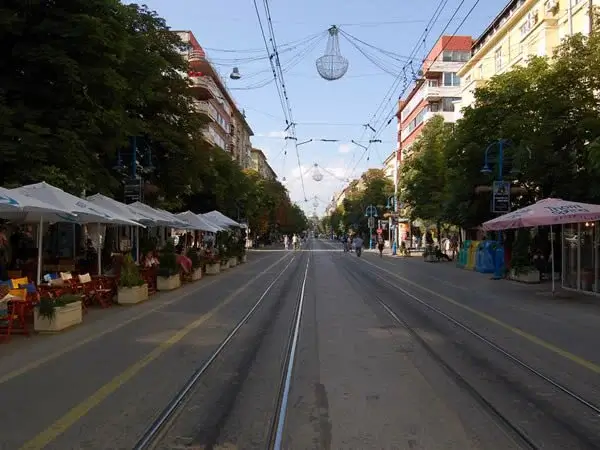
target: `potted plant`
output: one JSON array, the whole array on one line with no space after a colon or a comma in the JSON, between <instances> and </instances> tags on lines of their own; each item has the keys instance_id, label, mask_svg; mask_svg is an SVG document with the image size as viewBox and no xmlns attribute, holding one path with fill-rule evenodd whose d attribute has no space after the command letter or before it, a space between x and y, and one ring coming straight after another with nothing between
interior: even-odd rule
<instances>
[{"instance_id":1,"label":"potted plant","mask_svg":"<svg viewBox=\"0 0 600 450\"><path fill-rule=\"evenodd\" d=\"M513 245L512 250L510 277L513 280L526 283L540 283L540 272L531 265L530 254L531 235L529 229L520 229L517 233L515 241Z\"/></svg>"},{"instance_id":2,"label":"potted plant","mask_svg":"<svg viewBox=\"0 0 600 450\"><path fill-rule=\"evenodd\" d=\"M205 257L205 275L215 275L220 273L221 263L219 257L209 252Z\"/></svg>"},{"instance_id":3,"label":"potted plant","mask_svg":"<svg viewBox=\"0 0 600 450\"><path fill-rule=\"evenodd\" d=\"M220 261L220 265L221 265L220 269L223 271L229 269L229 249L225 242L227 234L225 233L220 233L222 237L218 246L218 254Z\"/></svg>"},{"instance_id":4,"label":"potted plant","mask_svg":"<svg viewBox=\"0 0 600 450\"><path fill-rule=\"evenodd\" d=\"M131 254L127 254L124 258L121 268L117 300L119 304L136 304L148 299L148 286L144 281L140 274L139 269L132 258Z\"/></svg>"},{"instance_id":5,"label":"potted plant","mask_svg":"<svg viewBox=\"0 0 600 450\"><path fill-rule=\"evenodd\" d=\"M159 259L159 267L157 273L157 290L162 291L174 290L181 286L181 278L179 272L179 265L177 262L177 257L173 243L170 239L161 252Z\"/></svg>"},{"instance_id":6,"label":"potted plant","mask_svg":"<svg viewBox=\"0 0 600 450\"><path fill-rule=\"evenodd\" d=\"M83 319L82 306L82 296L69 294L55 298L47 297L42 297L35 308L34 315L34 329L39 332L57 332L78 324L82 323Z\"/></svg>"},{"instance_id":7,"label":"potted plant","mask_svg":"<svg viewBox=\"0 0 600 450\"><path fill-rule=\"evenodd\" d=\"M190 276L191 281L196 281L202 279L202 261L198 254L197 250L191 247L188 251L186 256L189 258L192 264L192 270Z\"/></svg>"}]
</instances>

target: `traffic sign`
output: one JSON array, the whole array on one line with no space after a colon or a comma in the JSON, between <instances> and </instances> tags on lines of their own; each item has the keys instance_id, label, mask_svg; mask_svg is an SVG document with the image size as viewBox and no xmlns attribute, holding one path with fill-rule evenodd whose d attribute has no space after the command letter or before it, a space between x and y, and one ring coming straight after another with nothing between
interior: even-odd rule
<instances>
[{"instance_id":1,"label":"traffic sign","mask_svg":"<svg viewBox=\"0 0 600 450\"><path fill-rule=\"evenodd\" d=\"M383 229L382 228L378 228L377 230L377 234L380 235L383 233Z\"/></svg>"}]
</instances>

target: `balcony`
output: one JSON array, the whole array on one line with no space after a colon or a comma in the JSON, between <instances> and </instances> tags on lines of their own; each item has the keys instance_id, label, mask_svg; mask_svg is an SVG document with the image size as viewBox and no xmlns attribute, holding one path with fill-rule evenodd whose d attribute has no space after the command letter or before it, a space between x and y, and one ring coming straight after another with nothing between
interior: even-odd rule
<instances>
[{"instance_id":1,"label":"balcony","mask_svg":"<svg viewBox=\"0 0 600 450\"><path fill-rule=\"evenodd\" d=\"M447 61L436 60L428 67L426 73L433 73L452 72L457 73L465 64L465 62L461 62Z\"/></svg>"},{"instance_id":2,"label":"balcony","mask_svg":"<svg viewBox=\"0 0 600 450\"><path fill-rule=\"evenodd\" d=\"M192 83L192 87L194 92L195 97L199 100L207 100L211 98L220 98L221 96L220 92L213 80L209 76L191 71L188 75Z\"/></svg>"},{"instance_id":3,"label":"balcony","mask_svg":"<svg viewBox=\"0 0 600 450\"><path fill-rule=\"evenodd\" d=\"M461 90L460 86L431 86L427 85L429 86L425 86L423 96L428 101L435 101L445 97L461 97Z\"/></svg>"},{"instance_id":4,"label":"balcony","mask_svg":"<svg viewBox=\"0 0 600 450\"><path fill-rule=\"evenodd\" d=\"M450 123L455 121L455 118L456 112L452 111L440 111L434 112L430 111L424 114L424 122L431 120L434 116L439 115L443 117L445 122L450 122Z\"/></svg>"},{"instance_id":5,"label":"balcony","mask_svg":"<svg viewBox=\"0 0 600 450\"><path fill-rule=\"evenodd\" d=\"M195 104L196 110L200 113L202 113L208 116L211 120L216 121L217 121L217 114L216 110L213 105L209 104L211 103L198 101Z\"/></svg>"}]
</instances>

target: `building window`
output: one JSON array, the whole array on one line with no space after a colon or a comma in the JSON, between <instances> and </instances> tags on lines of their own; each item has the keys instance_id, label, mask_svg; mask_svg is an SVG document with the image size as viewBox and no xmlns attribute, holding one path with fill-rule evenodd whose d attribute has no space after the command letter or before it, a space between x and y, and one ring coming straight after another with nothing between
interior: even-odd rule
<instances>
[{"instance_id":1,"label":"building window","mask_svg":"<svg viewBox=\"0 0 600 450\"><path fill-rule=\"evenodd\" d=\"M431 79L429 80L428 81L428 87L438 87L439 85L439 81L436 79Z\"/></svg>"},{"instance_id":2,"label":"building window","mask_svg":"<svg viewBox=\"0 0 600 450\"><path fill-rule=\"evenodd\" d=\"M429 105L429 110L432 112L438 112L440 109L440 103L438 102L434 102Z\"/></svg>"},{"instance_id":3,"label":"building window","mask_svg":"<svg viewBox=\"0 0 600 450\"><path fill-rule=\"evenodd\" d=\"M446 86L460 86L460 79L455 72L444 72L443 75L443 85Z\"/></svg>"},{"instance_id":4,"label":"building window","mask_svg":"<svg viewBox=\"0 0 600 450\"><path fill-rule=\"evenodd\" d=\"M482 80L484 75L483 64L480 64L478 67L478 79Z\"/></svg>"},{"instance_id":5,"label":"building window","mask_svg":"<svg viewBox=\"0 0 600 450\"><path fill-rule=\"evenodd\" d=\"M461 51L457 50L449 51L448 50L443 52L442 57L442 61L447 62L467 62L470 58L470 51Z\"/></svg>"},{"instance_id":6,"label":"building window","mask_svg":"<svg viewBox=\"0 0 600 450\"><path fill-rule=\"evenodd\" d=\"M455 110L455 102L461 99L459 98L461 97L446 97L442 99L442 111L447 112L454 112Z\"/></svg>"},{"instance_id":7,"label":"building window","mask_svg":"<svg viewBox=\"0 0 600 450\"><path fill-rule=\"evenodd\" d=\"M503 62L502 54L502 50L503 49L499 48L495 51L495 68L496 72L498 72L502 70Z\"/></svg>"}]
</instances>

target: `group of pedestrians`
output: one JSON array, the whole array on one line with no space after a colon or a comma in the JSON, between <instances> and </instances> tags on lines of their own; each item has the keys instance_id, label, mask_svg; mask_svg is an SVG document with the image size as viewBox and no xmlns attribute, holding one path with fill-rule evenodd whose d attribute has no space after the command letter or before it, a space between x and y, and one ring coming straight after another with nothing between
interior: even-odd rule
<instances>
[{"instance_id":1,"label":"group of pedestrians","mask_svg":"<svg viewBox=\"0 0 600 450\"><path fill-rule=\"evenodd\" d=\"M300 247L300 239L297 234L293 234L291 241L293 250L298 250ZM288 235L284 235L283 241L285 250L289 250L290 244L290 239Z\"/></svg>"},{"instance_id":2,"label":"group of pedestrians","mask_svg":"<svg viewBox=\"0 0 600 450\"><path fill-rule=\"evenodd\" d=\"M353 237L345 234L342 238L343 250L345 252L350 252L355 251L358 257L360 257L364 243L363 239L358 235Z\"/></svg>"}]
</instances>

